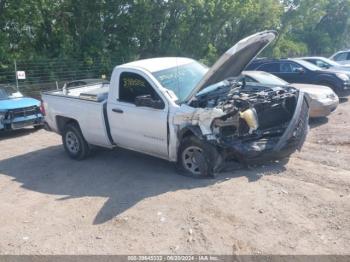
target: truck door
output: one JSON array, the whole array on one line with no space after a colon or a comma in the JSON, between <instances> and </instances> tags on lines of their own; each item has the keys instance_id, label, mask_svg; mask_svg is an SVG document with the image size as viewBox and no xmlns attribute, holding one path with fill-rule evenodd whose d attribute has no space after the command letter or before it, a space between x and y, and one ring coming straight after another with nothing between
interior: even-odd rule
<instances>
[{"instance_id":1,"label":"truck door","mask_svg":"<svg viewBox=\"0 0 350 262\"><path fill-rule=\"evenodd\" d=\"M168 105L160 93L154 87L156 86L148 76L142 72L123 72L119 75L119 79L113 79L115 83L119 83L119 92L115 92L109 99L107 108L108 116L112 138L117 145L126 148L164 158L168 158L167 127L168 109ZM158 101L156 107L152 103L144 105L136 105L135 100L139 96L151 97L153 101Z\"/></svg>"}]
</instances>

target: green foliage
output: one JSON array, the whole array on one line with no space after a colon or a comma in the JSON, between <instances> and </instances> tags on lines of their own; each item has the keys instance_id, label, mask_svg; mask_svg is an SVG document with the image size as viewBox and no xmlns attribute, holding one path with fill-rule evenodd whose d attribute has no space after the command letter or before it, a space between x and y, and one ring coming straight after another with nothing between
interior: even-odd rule
<instances>
[{"instance_id":1,"label":"green foliage","mask_svg":"<svg viewBox=\"0 0 350 262\"><path fill-rule=\"evenodd\" d=\"M224 52L238 40L250 34L267 29L275 29L279 31L279 37L272 46L264 52L264 56L286 57L309 54L328 55L339 49L347 47L350 39L350 0L180 0L19 0L0 0L0 73L12 66L14 58L21 61L36 62L49 65L40 69L43 73L39 78L48 82L58 78L60 70L89 70L94 68L95 75L108 74L114 65L135 59L159 56L190 56L210 65ZM0 82L14 81L3 73L0 77ZM61 61L57 66L51 61ZM59 65L66 66L61 69Z\"/></svg>"},{"instance_id":2,"label":"green foliage","mask_svg":"<svg viewBox=\"0 0 350 262\"><path fill-rule=\"evenodd\" d=\"M302 54L306 54L308 49L305 43L295 41L295 40L288 39L287 37L281 37L279 43L275 47L273 50L273 56L277 58L290 57L294 57Z\"/></svg>"}]
</instances>

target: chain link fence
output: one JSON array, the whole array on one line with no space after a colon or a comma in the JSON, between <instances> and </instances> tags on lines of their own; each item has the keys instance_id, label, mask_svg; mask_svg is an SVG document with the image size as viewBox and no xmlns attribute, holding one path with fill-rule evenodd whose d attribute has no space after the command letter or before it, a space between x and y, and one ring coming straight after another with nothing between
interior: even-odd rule
<instances>
[{"instance_id":1,"label":"chain link fence","mask_svg":"<svg viewBox=\"0 0 350 262\"><path fill-rule=\"evenodd\" d=\"M45 59L32 61L18 60L8 64L0 64L0 86L3 85L11 86L14 88L18 88L24 95L36 98L40 98L40 92L48 90L59 89L67 82L75 80L102 78L109 79L112 71L115 66L124 62L124 58L114 58L106 61L101 59L91 59L87 60L79 59ZM25 71L25 79L16 79L16 71Z\"/></svg>"}]
</instances>

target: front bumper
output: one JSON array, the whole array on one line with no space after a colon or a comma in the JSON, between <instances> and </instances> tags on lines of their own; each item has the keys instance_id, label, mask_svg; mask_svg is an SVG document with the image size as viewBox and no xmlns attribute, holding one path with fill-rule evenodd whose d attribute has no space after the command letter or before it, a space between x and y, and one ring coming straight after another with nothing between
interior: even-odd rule
<instances>
[{"instance_id":1,"label":"front bumper","mask_svg":"<svg viewBox=\"0 0 350 262\"><path fill-rule=\"evenodd\" d=\"M42 114L38 114L36 115L27 116L23 117L17 117L13 119L4 119L2 123L1 124L5 130L14 130L23 128L28 126L32 126L41 125L43 122L43 116Z\"/></svg>"},{"instance_id":2,"label":"front bumper","mask_svg":"<svg viewBox=\"0 0 350 262\"><path fill-rule=\"evenodd\" d=\"M306 138L309 128L309 105L307 100L303 93L300 93L298 99L295 111L292 118L284 132L281 136L277 136L265 138L262 138L258 140L246 142L238 142L236 141L227 148L224 156L225 160L233 160L249 164L260 163L270 161L278 160L289 157L293 153L298 150L300 150Z\"/></svg>"},{"instance_id":3,"label":"front bumper","mask_svg":"<svg viewBox=\"0 0 350 262\"><path fill-rule=\"evenodd\" d=\"M350 95L350 82L344 82L341 87L339 91L339 88L337 94L339 97L345 97Z\"/></svg>"},{"instance_id":4,"label":"front bumper","mask_svg":"<svg viewBox=\"0 0 350 262\"><path fill-rule=\"evenodd\" d=\"M325 117L329 115L334 111L335 111L339 104L339 99L337 98L338 99L333 99L315 100L311 100L310 103L310 117L312 118L321 117Z\"/></svg>"}]
</instances>

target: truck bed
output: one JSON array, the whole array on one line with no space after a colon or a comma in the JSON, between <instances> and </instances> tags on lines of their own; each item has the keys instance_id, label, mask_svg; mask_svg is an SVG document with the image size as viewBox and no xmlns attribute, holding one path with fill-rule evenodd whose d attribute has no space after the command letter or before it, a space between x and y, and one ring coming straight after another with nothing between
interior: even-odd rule
<instances>
[{"instance_id":1,"label":"truck bed","mask_svg":"<svg viewBox=\"0 0 350 262\"><path fill-rule=\"evenodd\" d=\"M98 84L77 87L64 90L57 90L42 93L43 102L46 112L45 120L50 127L54 132L61 133L63 128L58 124L60 123L59 119L68 119L75 120L79 125L84 136L84 137L89 144L106 147L113 147L113 146L109 137L107 128L108 124L108 120L106 114L106 107L109 88L109 84L102 83Z\"/></svg>"},{"instance_id":2,"label":"truck bed","mask_svg":"<svg viewBox=\"0 0 350 262\"><path fill-rule=\"evenodd\" d=\"M44 95L52 95L66 97L91 101L98 102L102 102L106 100L108 96L109 88L109 83L105 82L107 83L101 83L90 85L80 86L72 88L69 88L65 90L63 89L51 91L43 92Z\"/></svg>"}]
</instances>

